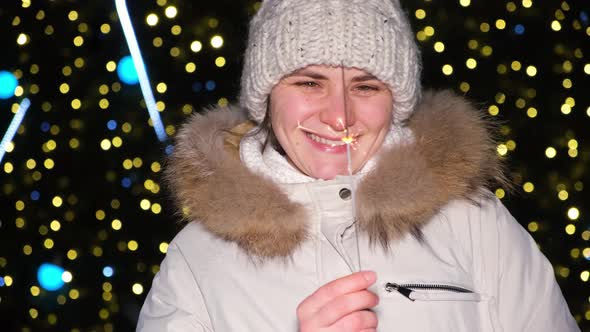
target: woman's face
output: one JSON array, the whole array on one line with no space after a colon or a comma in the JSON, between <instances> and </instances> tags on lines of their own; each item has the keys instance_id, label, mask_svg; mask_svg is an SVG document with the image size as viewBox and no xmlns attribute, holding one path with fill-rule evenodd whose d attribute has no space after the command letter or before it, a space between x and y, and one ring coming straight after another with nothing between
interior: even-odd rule
<instances>
[{"instance_id":1,"label":"woman's face","mask_svg":"<svg viewBox=\"0 0 590 332\"><path fill-rule=\"evenodd\" d=\"M289 161L302 172L312 177L322 179L331 179L338 175L348 175L347 147L345 142L347 137L352 137L351 150L351 170L356 172L378 151L391 125L393 98L387 85L361 69L312 65L297 71L285 77L272 89L270 97L270 107L272 128L279 142L286 153ZM349 135L345 132L348 125Z\"/></svg>"}]
</instances>

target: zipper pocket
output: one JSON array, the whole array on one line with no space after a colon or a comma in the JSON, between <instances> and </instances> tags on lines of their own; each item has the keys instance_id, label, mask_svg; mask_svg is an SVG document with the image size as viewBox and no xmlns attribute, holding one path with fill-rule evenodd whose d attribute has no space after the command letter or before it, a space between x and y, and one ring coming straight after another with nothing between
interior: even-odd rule
<instances>
[{"instance_id":1,"label":"zipper pocket","mask_svg":"<svg viewBox=\"0 0 590 332\"><path fill-rule=\"evenodd\" d=\"M385 285L385 289L389 294L396 291L405 297L412 301L419 300L451 300L455 299L460 300L466 300L479 301L481 296L468 289L457 286L438 284L420 284L416 283L400 284L387 282ZM454 293L458 296L453 296Z\"/></svg>"}]
</instances>

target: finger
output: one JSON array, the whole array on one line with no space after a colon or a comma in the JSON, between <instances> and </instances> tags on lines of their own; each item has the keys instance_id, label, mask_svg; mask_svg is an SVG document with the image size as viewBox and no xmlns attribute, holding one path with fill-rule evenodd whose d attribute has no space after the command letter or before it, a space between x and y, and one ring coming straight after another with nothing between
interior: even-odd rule
<instances>
[{"instance_id":1,"label":"finger","mask_svg":"<svg viewBox=\"0 0 590 332\"><path fill-rule=\"evenodd\" d=\"M367 310L360 310L352 313L344 317L328 328L329 331L347 332L368 331L376 331L378 324L378 320L377 316L373 311Z\"/></svg>"},{"instance_id":2,"label":"finger","mask_svg":"<svg viewBox=\"0 0 590 332\"><path fill-rule=\"evenodd\" d=\"M376 281L376 274L371 271L360 271L330 282L322 286L300 303L297 309L297 315L301 320L311 316L318 311L326 304L339 296L368 288L371 285Z\"/></svg>"},{"instance_id":3,"label":"finger","mask_svg":"<svg viewBox=\"0 0 590 332\"><path fill-rule=\"evenodd\" d=\"M354 312L372 308L378 304L379 300L378 296L367 290L366 290L356 292L343 295L331 301L325 305L316 313L312 319L316 321L314 326L329 326L335 323L339 320Z\"/></svg>"}]
</instances>

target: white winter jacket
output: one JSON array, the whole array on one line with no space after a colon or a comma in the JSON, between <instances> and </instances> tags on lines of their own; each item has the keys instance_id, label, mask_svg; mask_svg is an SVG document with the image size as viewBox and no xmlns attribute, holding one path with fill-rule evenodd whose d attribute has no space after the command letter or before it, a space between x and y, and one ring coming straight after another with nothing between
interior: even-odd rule
<instances>
[{"instance_id":1,"label":"white winter jacket","mask_svg":"<svg viewBox=\"0 0 590 332\"><path fill-rule=\"evenodd\" d=\"M321 285L360 269L376 271L378 279L372 289L381 299L376 309L380 331L516 331L555 332L579 331L555 280L553 270L532 239L495 197L482 188L494 179L502 180L493 146L477 113L463 100L448 93L428 94L409 124L416 138L410 146L399 146L383 151L375 170L355 183L357 215L353 218L349 191L357 178L340 177L333 180L279 185L261 175L254 174L241 164L233 147L240 138L230 130L245 119L239 112L223 110L196 117L182 129L169 168L168 177L187 219L192 220L172 241L140 314L137 331L297 331L296 306Z\"/></svg>"}]
</instances>

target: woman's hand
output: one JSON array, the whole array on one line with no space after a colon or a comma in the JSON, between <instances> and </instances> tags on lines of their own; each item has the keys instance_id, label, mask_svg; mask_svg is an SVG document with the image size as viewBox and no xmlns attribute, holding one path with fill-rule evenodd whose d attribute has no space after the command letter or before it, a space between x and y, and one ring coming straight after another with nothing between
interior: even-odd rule
<instances>
[{"instance_id":1,"label":"woman's hand","mask_svg":"<svg viewBox=\"0 0 590 332\"><path fill-rule=\"evenodd\" d=\"M378 296L366 289L376 282L376 274L370 270L352 274L330 282L322 286L300 303L297 309L297 314L300 332L332 331L345 332L361 332L375 331L378 323L376 314L368 309L377 305L379 301Z\"/></svg>"}]
</instances>

